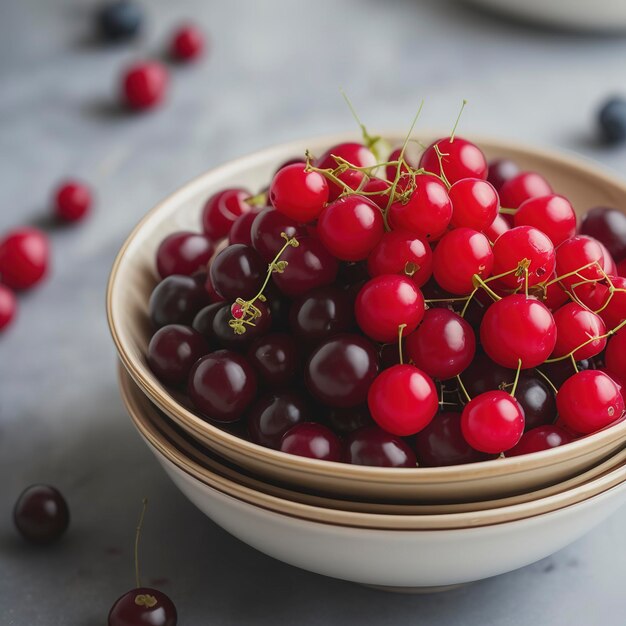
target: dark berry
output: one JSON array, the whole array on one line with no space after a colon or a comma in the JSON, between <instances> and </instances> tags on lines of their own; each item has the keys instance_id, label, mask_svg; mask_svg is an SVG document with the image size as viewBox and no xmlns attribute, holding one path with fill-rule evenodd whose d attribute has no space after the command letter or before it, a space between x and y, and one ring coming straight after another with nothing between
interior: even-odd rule
<instances>
[{"instance_id":1,"label":"dark berry","mask_svg":"<svg viewBox=\"0 0 626 626\"><path fill-rule=\"evenodd\" d=\"M16 528L24 538L30 542L38 544L49 544L59 539L68 528L70 517L68 506L62 494L55 488L49 485L37 484L26 488L19 497L14 508L13 517Z\"/></svg>"}]
</instances>

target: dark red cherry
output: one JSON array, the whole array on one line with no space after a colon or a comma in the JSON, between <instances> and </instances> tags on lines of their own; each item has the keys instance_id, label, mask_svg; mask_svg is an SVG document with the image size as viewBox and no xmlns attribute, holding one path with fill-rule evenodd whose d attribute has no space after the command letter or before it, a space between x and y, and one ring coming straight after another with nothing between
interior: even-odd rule
<instances>
[{"instance_id":1,"label":"dark red cherry","mask_svg":"<svg viewBox=\"0 0 626 626\"><path fill-rule=\"evenodd\" d=\"M285 333L273 333L257 338L250 347L247 354L248 361L256 370L262 383L272 388L278 388L286 386L293 380L299 369L298 356L298 351L294 337Z\"/></svg>"},{"instance_id":2,"label":"dark red cherry","mask_svg":"<svg viewBox=\"0 0 626 626\"><path fill-rule=\"evenodd\" d=\"M451 185L464 178L471 178L486 179L488 171L487 163L483 152L474 144L459 137L445 137L436 141L424 151L419 165L427 171L439 175L445 174L446 178ZM436 151L436 145L441 155L441 163Z\"/></svg>"},{"instance_id":3,"label":"dark red cherry","mask_svg":"<svg viewBox=\"0 0 626 626\"><path fill-rule=\"evenodd\" d=\"M497 159L490 162L488 166L488 175L487 179L494 187L498 191L501 189L505 182L515 177L519 172L519 167L515 162L509 159Z\"/></svg>"},{"instance_id":4,"label":"dark red cherry","mask_svg":"<svg viewBox=\"0 0 626 626\"><path fill-rule=\"evenodd\" d=\"M572 354L575 360L586 359L597 355L603 351L606 346L607 340L605 336L606 330L605 324L600 316L574 302L570 302L561 307L554 312L554 317L557 333L557 338L552 358L562 357Z\"/></svg>"},{"instance_id":5,"label":"dark red cherry","mask_svg":"<svg viewBox=\"0 0 626 626\"><path fill-rule=\"evenodd\" d=\"M289 238L294 237L299 239L307 235L306 228L300 225L291 218L272 208L268 208L261 211L253 221L251 229L251 234L252 244L254 248L267 263L271 262L285 243L285 240L280 233L285 233Z\"/></svg>"},{"instance_id":6,"label":"dark red cherry","mask_svg":"<svg viewBox=\"0 0 626 626\"><path fill-rule=\"evenodd\" d=\"M374 424L366 404L347 408L330 408L326 419L332 430L341 435L347 434L365 426L370 426Z\"/></svg>"},{"instance_id":7,"label":"dark red cherry","mask_svg":"<svg viewBox=\"0 0 626 626\"><path fill-rule=\"evenodd\" d=\"M213 330L213 321L217 313L226 304L223 302L216 302L201 309L195 316L192 323L192 328L205 338L205 340L212 344L215 339Z\"/></svg>"},{"instance_id":8,"label":"dark red cherry","mask_svg":"<svg viewBox=\"0 0 626 626\"><path fill-rule=\"evenodd\" d=\"M247 190L239 188L228 188L213 194L206 202L202 211L202 224L205 234L215 242L228 234L230 229L239 216L250 211L252 207L246 201L251 195Z\"/></svg>"},{"instance_id":9,"label":"dark red cherry","mask_svg":"<svg viewBox=\"0 0 626 626\"><path fill-rule=\"evenodd\" d=\"M334 157L340 157L352 165L358 167L365 168L375 166L377 161L375 156L367 147L362 144L354 142L345 142L332 147L320 157L316 162L317 167L323 169L337 169L338 163ZM356 170L349 169L337 176L340 180L352 189L357 189L364 177L363 173ZM344 191L343 187L331 182L329 185L329 200L333 201Z\"/></svg>"},{"instance_id":10,"label":"dark red cherry","mask_svg":"<svg viewBox=\"0 0 626 626\"><path fill-rule=\"evenodd\" d=\"M267 274L267 266L263 259L253 248L240 244L233 244L224 249L216 256L211 265L210 270L211 281L216 291L227 300L233 300L240 298L247 300L254 297L260 290Z\"/></svg>"},{"instance_id":11,"label":"dark red cherry","mask_svg":"<svg viewBox=\"0 0 626 626\"><path fill-rule=\"evenodd\" d=\"M229 244L243 244L248 246L252 246L252 241L251 228L255 218L260 213L260 209L254 207L249 211L241 215L233 222L228 235L228 240Z\"/></svg>"},{"instance_id":12,"label":"dark red cherry","mask_svg":"<svg viewBox=\"0 0 626 626\"><path fill-rule=\"evenodd\" d=\"M177 626L177 612L174 604L166 594L156 589L141 587L131 590L120 597L114 604L110 611L108 618L108 626Z\"/></svg>"},{"instance_id":13,"label":"dark red cherry","mask_svg":"<svg viewBox=\"0 0 626 626\"><path fill-rule=\"evenodd\" d=\"M286 453L315 459L338 462L342 460L342 447L339 438L328 428L320 424L309 422L303 422L293 426L283 435L280 446L280 450Z\"/></svg>"},{"instance_id":14,"label":"dark red cherry","mask_svg":"<svg viewBox=\"0 0 626 626\"><path fill-rule=\"evenodd\" d=\"M503 367L492 360L483 352L479 352L465 371L460 376L463 383L470 397L476 396L490 390L503 389L508 388L505 386L513 383L515 376L515 370Z\"/></svg>"},{"instance_id":15,"label":"dark red cherry","mask_svg":"<svg viewBox=\"0 0 626 626\"><path fill-rule=\"evenodd\" d=\"M261 314L253 320L253 325L245 324L245 332L241 334L237 333L230 323L234 319L233 312L233 306L225 303L215 314L212 325L212 329L213 335L219 344L227 349L236 350L247 350L253 341L269 332L271 325L271 314L266 304L260 301L256 301L254 305Z\"/></svg>"},{"instance_id":16,"label":"dark red cherry","mask_svg":"<svg viewBox=\"0 0 626 626\"><path fill-rule=\"evenodd\" d=\"M37 484L25 489L18 498L13 511L13 518L15 526L24 539L34 544L49 544L58 540L68 528L70 518L69 509L63 495L55 488L49 485Z\"/></svg>"},{"instance_id":17,"label":"dark red cherry","mask_svg":"<svg viewBox=\"0 0 626 626\"><path fill-rule=\"evenodd\" d=\"M532 370L529 370L522 373L519 378L515 393L515 398L523 409L525 417L525 429L528 430L538 427L554 423L557 415L555 394L546 381ZM512 384L505 389L509 392L512 388Z\"/></svg>"},{"instance_id":18,"label":"dark red cherry","mask_svg":"<svg viewBox=\"0 0 626 626\"><path fill-rule=\"evenodd\" d=\"M198 311L210 303L210 298L202 283L193 277L176 275L172 275L161 281L152 292L149 302L149 312L153 325L157 328L170 324L177 324L190 325Z\"/></svg>"},{"instance_id":19,"label":"dark red cherry","mask_svg":"<svg viewBox=\"0 0 626 626\"><path fill-rule=\"evenodd\" d=\"M550 449L569 443L575 439L567 430L555 425L543 425L527 431L516 445L506 453L506 457L517 456Z\"/></svg>"},{"instance_id":20,"label":"dark red cherry","mask_svg":"<svg viewBox=\"0 0 626 626\"><path fill-rule=\"evenodd\" d=\"M158 274L163 278L173 274L186 275L191 275L200 270L205 269L215 250L213 243L206 237L200 234L186 231L181 231L172 234L165 238L159 246L156 257Z\"/></svg>"},{"instance_id":21,"label":"dark red cherry","mask_svg":"<svg viewBox=\"0 0 626 626\"><path fill-rule=\"evenodd\" d=\"M344 446L346 462L356 465L383 467L393 467L412 468L416 467L416 459L415 454L404 440L385 431L377 426L366 426L351 433L347 438Z\"/></svg>"},{"instance_id":22,"label":"dark red cherry","mask_svg":"<svg viewBox=\"0 0 626 626\"><path fill-rule=\"evenodd\" d=\"M581 234L590 236L596 239L606 246L610 254L614 257L615 261L619 262L626 258L626 215L618 209L605 207L596 207L589 210L585 215L582 222L580 230Z\"/></svg>"}]
</instances>

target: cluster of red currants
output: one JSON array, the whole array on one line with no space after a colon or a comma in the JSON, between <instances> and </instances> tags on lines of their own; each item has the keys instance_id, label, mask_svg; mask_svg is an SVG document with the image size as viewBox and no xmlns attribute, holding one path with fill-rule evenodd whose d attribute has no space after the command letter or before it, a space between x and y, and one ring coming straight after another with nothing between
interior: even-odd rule
<instances>
[{"instance_id":1,"label":"cluster of red currants","mask_svg":"<svg viewBox=\"0 0 626 626\"><path fill-rule=\"evenodd\" d=\"M522 171L508 159L489 163L477 145L451 134L414 156L409 140L381 163L374 155L376 141L338 144L317 158L295 159L278 168L267 190L254 197L244 189L226 189L209 197L202 212L203 233L179 232L167 236L157 251L157 267L161 280L150 297L149 310L155 330L147 354L150 367L164 384L186 390L199 413L216 423L241 425L234 431L263 446L314 458L368 465L401 467L448 465L548 449L604 428L624 417L622 386L626 380L626 215L614 209L594 208L579 227L574 209L539 173ZM229 244L215 254L225 236Z\"/></svg>"}]
</instances>

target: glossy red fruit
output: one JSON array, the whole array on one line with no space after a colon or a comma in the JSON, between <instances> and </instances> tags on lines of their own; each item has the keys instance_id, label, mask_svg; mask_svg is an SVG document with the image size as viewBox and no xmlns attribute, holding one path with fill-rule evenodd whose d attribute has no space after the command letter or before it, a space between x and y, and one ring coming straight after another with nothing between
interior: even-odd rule
<instances>
[{"instance_id":1,"label":"glossy red fruit","mask_svg":"<svg viewBox=\"0 0 626 626\"><path fill-rule=\"evenodd\" d=\"M192 24L184 24L176 29L173 35L170 46L170 54L173 59L186 62L194 60L200 57L204 50L205 45L204 36L201 30L196 26Z\"/></svg>"},{"instance_id":2,"label":"glossy red fruit","mask_svg":"<svg viewBox=\"0 0 626 626\"><path fill-rule=\"evenodd\" d=\"M480 327L480 337L483 348L491 359L504 367L517 369L519 358L522 362L522 369L537 367L547 359L553 351L556 343L556 327L553 316L547 307L534 298L528 298L522 294L513 294L495 302L487 309Z\"/></svg>"},{"instance_id":3,"label":"glossy red fruit","mask_svg":"<svg viewBox=\"0 0 626 626\"><path fill-rule=\"evenodd\" d=\"M626 258L616 264L617 270L618 275L622 277L626 277Z\"/></svg>"},{"instance_id":4,"label":"glossy red fruit","mask_svg":"<svg viewBox=\"0 0 626 626\"><path fill-rule=\"evenodd\" d=\"M354 431L347 437L344 448L346 462L356 465L384 467L392 467L415 468L417 463L415 455L407 443L400 438L391 434L376 426L367 426Z\"/></svg>"},{"instance_id":5,"label":"glossy red fruit","mask_svg":"<svg viewBox=\"0 0 626 626\"><path fill-rule=\"evenodd\" d=\"M171 234L162 241L157 251L156 257L158 274L163 278L174 274L191 275L201 270L205 270L215 250L215 246L208 238L201 234L185 231L179 231Z\"/></svg>"},{"instance_id":6,"label":"glossy red fruit","mask_svg":"<svg viewBox=\"0 0 626 626\"><path fill-rule=\"evenodd\" d=\"M581 234L587 235L593 237L605 245L612 256L619 262L626 259L626 215L618 209L606 207L595 207L587 212L583 219L580 230Z\"/></svg>"},{"instance_id":7,"label":"glossy red fruit","mask_svg":"<svg viewBox=\"0 0 626 626\"><path fill-rule=\"evenodd\" d=\"M474 332L469 324L461 317L448 309L440 308L426 309L423 320L415 332L407 336L405 345L407 357L419 368L431 377L443 380L457 376L469 366L475 356L476 342Z\"/></svg>"},{"instance_id":8,"label":"glossy red fruit","mask_svg":"<svg viewBox=\"0 0 626 626\"><path fill-rule=\"evenodd\" d=\"M516 445L506 453L506 457L518 456L550 449L564 445L574 440L574 436L569 432L563 428L555 425L544 425L527 431Z\"/></svg>"},{"instance_id":9,"label":"glossy red fruit","mask_svg":"<svg viewBox=\"0 0 626 626\"><path fill-rule=\"evenodd\" d=\"M329 187L325 177L316 171L307 171L305 165L297 163L283 167L275 174L269 189L269 198L272 205L276 210L286 215L295 221L303 223L309 222L317 218L329 199Z\"/></svg>"},{"instance_id":10,"label":"glossy red fruit","mask_svg":"<svg viewBox=\"0 0 626 626\"><path fill-rule=\"evenodd\" d=\"M235 301L238 297L246 300L252 298L259 292L267 274L267 267L263 260L256 250L242 244L234 244L225 248L218 253L212 263L210 269L211 282L215 290L224 298L230 301Z\"/></svg>"},{"instance_id":11,"label":"glossy red fruit","mask_svg":"<svg viewBox=\"0 0 626 626\"><path fill-rule=\"evenodd\" d=\"M363 286L358 295L355 304L355 314L358 325L365 334L372 339L384 343L389 343L397 340L400 326L404 324L403 335L407 336L415 330L422 319L425 311L424 300L420 290L406 277L394 274L386 274L372 279Z\"/></svg>"},{"instance_id":12,"label":"glossy red fruit","mask_svg":"<svg viewBox=\"0 0 626 626\"><path fill-rule=\"evenodd\" d=\"M201 217L203 230L207 237L215 241L224 237L228 234L230 229L239 216L250 211L252 207L245 201L250 198L250 194L247 190L240 188L228 188L214 194L207 200L203 208Z\"/></svg>"},{"instance_id":13,"label":"glossy red fruit","mask_svg":"<svg viewBox=\"0 0 626 626\"><path fill-rule=\"evenodd\" d=\"M607 329L613 329L626 319L626 278L619 276L613 276L609 278L614 288L612 295L609 286L601 282L588 283L575 289L576 294L583 303L592 310L597 311L604 322Z\"/></svg>"},{"instance_id":14,"label":"glossy red fruit","mask_svg":"<svg viewBox=\"0 0 626 626\"><path fill-rule=\"evenodd\" d=\"M569 294L564 290L560 282L552 282L556 277L556 272L554 272L547 280L547 286L545 289L545 293L541 294L542 298L541 298L544 303L550 310L554 311L570 300Z\"/></svg>"},{"instance_id":15,"label":"glossy red fruit","mask_svg":"<svg viewBox=\"0 0 626 626\"><path fill-rule=\"evenodd\" d=\"M247 359L257 372L261 381L269 388L279 388L287 386L294 378L298 372L298 349L293 337L285 333L271 333L264 336L257 338L251 346L247 354Z\"/></svg>"},{"instance_id":16,"label":"glossy red fruit","mask_svg":"<svg viewBox=\"0 0 626 626\"><path fill-rule=\"evenodd\" d=\"M453 227L466 227L481 231L490 226L498 215L499 203L499 197L494 187L487 180L472 178L464 178L453 184L449 191L449 195L453 208L451 223Z\"/></svg>"},{"instance_id":17,"label":"glossy red fruit","mask_svg":"<svg viewBox=\"0 0 626 626\"><path fill-rule=\"evenodd\" d=\"M432 274L432 252L429 245L415 235L405 231L391 231L384 234L379 242L370 254L367 260L368 271L371 277L387 274L400 274L409 277L416 287L420 287L426 283Z\"/></svg>"},{"instance_id":18,"label":"glossy red fruit","mask_svg":"<svg viewBox=\"0 0 626 626\"><path fill-rule=\"evenodd\" d=\"M474 448L479 451L490 454L495 454L509 450L519 442L524 430L524 413L518 402L509 394L503 391L495 390L486 392L475 397L464 407L461 418L461 427L464 438Z\"/></svg>"},{"instance_id":19,"label":"glossy red fruit","mask_svg":"<svg viewBox=\"0 0 626 626\"><path fill-rule=\"evenodd\" d=\"M110 611L108 618L108 626L177 626L177 612L175 606L169 597L161 591L151 588L139 587L131 590L119 598L114 604Z\"/></svg>"},{"instance_id":20,"label":"glossy red fruit","mask_svg":"<svg viewBox=\"0 0 626 626\"><path fill-rule=\"evenodd\" d=\"M394 230L403 230L413 233L426 240L434 241L445 233L451 220L453 210L446 186L435 176L427 175L418 175L415 181L416 187L407 202L397 201L392 204L389 210L389 221Z\"/></svg>"},{"instance_id":21,"label":"glossy red fruit","mask_svg":"<svg viewBox=\"0 0 626 626\"><path fill-rule=\"evenodd\" d=\"M433 273L436 280L443 289L453 294L464 295L471 293L474 288L473 278L476 273L483 279L488 278L492 273L494 258L491 246L486 236L478 231L467 228L457 228L447 233L438 243L433 254Z\"/></svg>"},{"instance_id":22,"label":"glossy red fruit","mask_svg":"<svg viewBox=\"0 0 626 626\"><path fill-rule=\"evenodd\" d=\"M576 361L595 356L604 350L607 342L606 338L602 337L606 331L605 325L600 316L588 310L573 301L556 310L553 315L557 331L557 338L552 358L557 358L572 354Z\"/></svg>"},{"instance_id":23,"label":"glossy red fruit","mask_svg":"<svg viewBox=\"0 0 626 626\"><path fill-rule=\"evenodd\" d=\"M376 204L381 210L385 210L389 202L389 197L390 183L378 177L371 176L366 184L361 188L364 196Z\"/></svg>"},{"instance_id":24,"label":"glossy red fruit","mask_svg":"<svg viewBox=\"0 0 626 626\"><path fill-rule=\"evenodd\" d=\"M166 66L156 61L143 61L130 66L123 75L122 82L122 96L125 103L129 108L136 110L147 110L157 105L163 100L168 86L169 78Z\"/></svg>"},{"instance_id":25,"label":"glossy red fruit","mask_svg":"<svg viewBox=\"0 0 626 626\"><path fill-rule=\"evenodd\" d=\"M48 485L36 484L25 489L18 498L13 511L13 521L18 531L24 539L32 543L41 545L55 542L63 535L69 526L70 516L68 506L62 494L54 487Z\"/></svg>"},{"instance_id":26,"label":"glossy red fruit","mask_svg":"<svg viewBox=\"0 0 626 626\"><path fill-rule=\"evenodd\" d=\"M10 232L0 241L0 281L12 289L23 290L32 287L43 279L47 272L49 260L49 246L47 236L40 230L28 227L24 227Z\"/></svg>"},{"instance_id":27,"label":"glossy red fruit","mask_svg":"<svg viewBox=\"0 0 626 626\"><path fill-rule=\"evenodd\" d=\"M497 215L495 219L492 224L483 230L484 233L493 244L497 240L499 236L511 229L511 225L507 221L502 215Z\"/></svg>"},{"instance_id":28,"label":"glossy red fruit","mask_svg":"<svg viewBox=\"0 0 626 626\"><path fill-rule=\"evenodd\" d=\"M417 144L408 143L404 152L403 159L411 169L415 170L419 168L419 164L420 156ZM410 172L405 165L402 165L401 172L397 188L401 189L405 188L409 177L405 176ZM397 170L397 166L393 165L387 165L385 171L387 180L392 183L396 180ZM399 160L403 148L398 147L394 149L388 157L388 161L395 161Z\"/></svg>"},{"instance_id":29,"label":"glossy red fruit","mask_svg":"<svg viewBox=\"0 0 626 626\"><path fill-rule=\"evenodd\" d=\"M360 195L351 195L339 199L328 205L320 214L317 226L317 233L325 247L338 259L346 261L357 261L365 259L378 243L384 232L384 224L382 214L379 208L375 203Z\"/></svg>"},{"instance_id":30,"label":"glossy red fruit","mask_svg":"<svg viewBox=\"0 0 626 626\"><path fill-rule=\"evenodd\" d=\"M189 325L199 311L210 303L209 295L205 288L203 279L197 275L193 277L173 275L161 281L154 289L149 299L148 310L150 318L156 329L169 324L180 324Z\"/></svg>"},{"instance_id":31,"label":"glossy red fruit","mask_svg":"<svg viewBox=\"0 0 626 626\"><path fill-rule=\"evenodd\" d=\"M446 178L451 185L464 178L471 178L486 179L488 171L487 163L483 152L474 144L459 137L446 137L438 140L425 150L420 160L419 166L437 175L445 174ZM435 147L437 146L442 156L441 165Z\"/></svg>"},{"instance_id":32,"label":"glossy red fruit","mask_svg":"<svg viewBox=\"0 0 626 626\"><path fill-rule=\"evenodd\" d=\"M507 159L496 159L498 160L491 161L488 166L488 175L487 179L494 187L498 192L506 182L519 174L519 167L514 161Z\"/></svg>"},{"instance_id":33,"label":"glossy red fruit","mask_svg":"<svg viewBox=\"0 0 626 626\"><path fill-rule=\"evenodd\" d=\"M14 319L17 312L17 299L14 293L11 289L0 283L0 331L2 331L10 325Z\"/></svg>"},{"instance_id":34,"label":"glossy red fruit","mask_svg":"<svg viewBox=\"0 0 626 626\"><path fill-rule=\"evenodd\" d=\"M608 373L614 375L620 380L626 381L626 329L622 327L614 336L609 339L605 355L605 362Z\"/></svg>"},{"instance_id":35,"label":"glossy red fruit","mask_svg":"<svg viewBox=\"0 0 626 626\"><path fill-rule=\"evenodd\" d=\"M585 280L600 280L603 276L601 271L604 267L604 252L599 242L587 236L577 235L562 242L556 249L556 275L561 278L560 282L565 288L569 288ZM565 276L574 272L578 275Z\"/></svg>"},{"instance_id":36,"label":"glossy red fruit","mask_svg":"<svg viewBox=\"0 0 626 626\"><path fill-rule=\"evenodd\" d=\"M576 234L577 219L576 214L570 202L563 196L552 194L545 196L530 198L522 203L514 216L514 226L520 226L524 225L534 227L547 235L555 246Z\"/></svg>"},{"instance_id":37,"label":"glossy red fruit","mask_svg":"<svg viewBox=\"0 0 626 626\"><path fill-rule=\"evenodd\" d=\"M461 414L453 412L438 413L431 422L421 431L416 436L416 452L419 466L426 467L438 467L464 464L487 460L487 456L471 447L463 437L461 429Z\"/></svg>"},{"instance_id":38,"label":"glossy red fruit","mask_svg":"<svg viewBox=\"0 0 626 626\"><path fill-rule=\"evenodd\" d=\"M406 364L400 364L387 369L380 373L373 382L368 393L368 406L373 419L383 430L398 436L406 436L415 434L427 426L436 414L438 407L437 391L431 378L414 366Z\"/></svg>"},{"instance_id":39,"label":"glossy red fruit","mask_svg":"<svg viewBox=\"0 0 626 626\"><path fill-rule=\"evenodd\" d=\"M233 222L228 234L228 240L229 244L233 244L240 243L248 246L252 246L252 238L251 229L255 218L260 212L260 208L252 207L248 212L241 215Z\"/></svg>"},{"instance_id":40,"label":"glossy red fruit","mask_svg":"<svg viewBox=\"0 0 626 626\"><path fill-rule=\"evenodd\" d=\"M309 422L303 422L292 427L283 435L280 446L280 451L290 454L321 460L338 462L342 460L342 447L339 438L328 428L320 424Z\"/></svg>"},{"instance_id":41,"label":"glossy red fruit","mask_svg":"<svg viewBox=\"0 0 626 626\"><path fill-rule=\"evenodd\" d=\"M345 142L332 147L319 158L314 165L321 169L337 169L338 163L334 157L340 157L352 165L357 167L366 168L375 166L377 162L375 155L368 148L362 144L354 142ZM361 171L349 169L337 176L340 180L352 189L357 189L363 179L364 175ZM329 188L329 199L333 202L345 189L334 183L330 183Z\"/></svg>"},{"instance_id":42,"label":"glossy red fruit","mask_svg":"<svg viewBox=\"0 0 626 626\"><path fill-rule=\"evenodd\" d=\"M557 407L560 419L566 426L579 433L587 434L595 432L605 427L621 418L624 411L624 399L621 393L620 385L613 380L609 375L597 370L586 370L573 375L563 383L557 394Z\"/></svg>"},{"instance_id":43,"label":"glossy red fruit","mask_svg":"<svg viewBox=\"0 0 626 626\"><path fill-rule=\"evenodd\" d=\"M535 172L522 172L513 178L505 182L499 190L500 199L500 203L502 207L517 209L522 203L530 198L546 196L553 193L551 186L544 177Z\"/></svg>"},{"instance_id":44,"label":"glossy red fruit","mask_svg":"<svg viewBox=\"0 0 626 626\"><path fill-rule=\"evenodd\" d=\"M266 262L269 263L273 260L278 252L285 245L285 240L281 233L283 233L290 238L294 237L299 240L304 237L311 237L306 228L287 216L272 208L268 208L261 211L253 221L251 229L251 235L252 245Z\"/></svg>"},{"instance_id":45,"label":"glossy red fruit","mask_svg":"<svg viewBox=\"0 0 626 626\"><path fill-rule=\"evenodd\" d=\"M543 233L537 229L529 226L518 226L505 233L496 240L493 249L494 260L493 269L494 276L511 272L498 279L498 283L511 289L525 286L525 273L522 266L528 267L528 286L532 286L548 279L554 271L556 263L556 256L554 247L550 239Z\"/></svg>"},{"instance_id":46,"label":"glossy red fruit","mask_svg":"<svg viewBox=\"0 0 626 626\"><path fill-rule=\"evenodd\" d=\"M617 275L617 265L613 257L604 244L598 242L602 250L603 254L603 267L606 274L611 275Z\"/></svg>"},{"instance_id":47,"label":"glossy red fruit","mask_svg":"<svg viewBox=\"0 0 626 626\"><path fill-rule=\"evenodd\" d=\"M71 180L63 182L56 190L54 200L54 213L59 220L66 222L73 222L81 220L89 213L92 201L90 189L84 184L78 181Z\"/></svg>"}]
</instances>

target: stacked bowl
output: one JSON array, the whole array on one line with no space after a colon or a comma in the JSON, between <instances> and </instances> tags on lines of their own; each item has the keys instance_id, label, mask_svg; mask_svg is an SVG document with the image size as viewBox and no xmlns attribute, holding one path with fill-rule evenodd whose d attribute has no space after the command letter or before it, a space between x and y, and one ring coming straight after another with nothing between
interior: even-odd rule
<instances>
[{"instance_id":1,"label":"stacked bowl","mask_svg":"<svg viewBox=\"0 0 626 626\"><path fill-rule=\"evenodd\" d=\"M122 397L135 426L175 484L199 508L223 528L250 545L282 561L318 573L373 586L405 590L444 588L500 574L538 560L569 544L615 511L626 499L626 420L561 447L525 455L446 467L385 468L350 465L295 456L254 444L236 431L199 417L185 397L163 386L148 367L146 353L152 330L147 308L150 294L158 280L154 260L158 245L172 231L194 229L203 204L210 195L228 186L262 187L279 164L308 149L317 154L339 141L355 140L353 136L332 136L275 147L216 168L180 189L148 213L127 239L115 262L108 287L107 304L109 323L121 362L119 379ZM512 158L524 169L541 171L559 192L567 196L578 210L598 205L626 207L626 185L583 162L543 151L483 138L476 140L489 158ZM400 143L402 136L389 134L391 142Z\"/></svg>"}]
</instances>

